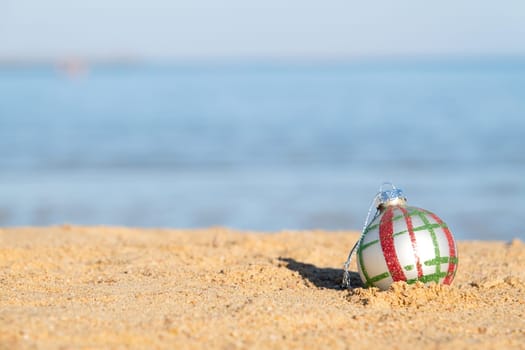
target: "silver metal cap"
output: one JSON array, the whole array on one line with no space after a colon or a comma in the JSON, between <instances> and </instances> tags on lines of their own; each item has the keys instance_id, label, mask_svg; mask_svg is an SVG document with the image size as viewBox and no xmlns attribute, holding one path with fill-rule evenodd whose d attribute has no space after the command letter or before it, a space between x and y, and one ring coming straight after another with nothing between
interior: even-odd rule
<instances>
[{"instance_id":1,"label":"silver metal cap","mask_svg":"<svg viewBox=\"0 0 525 350\"><path fill-rule=\"evenodd\" d=\"M407 199L401 189L397 188L391 183L387 183L383 185L390 185L391 189L387 190L383 190L383 186L381 186L380 191L376 198L376 207L378 210L382 210L390 206L405 206L407 202Z\"/></svg>"}]
</instances>

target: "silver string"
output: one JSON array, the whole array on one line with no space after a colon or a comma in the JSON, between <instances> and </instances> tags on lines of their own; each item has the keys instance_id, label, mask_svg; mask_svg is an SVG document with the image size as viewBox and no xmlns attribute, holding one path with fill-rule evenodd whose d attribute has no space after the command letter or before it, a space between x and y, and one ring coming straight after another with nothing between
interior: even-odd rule
<instances>
[{"instance_id":1,"label":"silver string","mask_svg":"<svg viewBox=\"0 0 525 350\"><path fill-rule=\"evenodd\" d=\"M383 187L386 185L390 185L394 191L398 189L390 182L383 182L380 187L379 190L373 198L369 207L366 219L362 229L360 238L355 244L351 250L344 265L344 273L342 281L342 286L345 288L351 288L351 285L349 268L352 258L355 253L359 248L364 237L366 229L370 223L372 221L376 218L379 213L378 206L379 201L382 199L381 196L384 192ZM376 207L375 213L372 219L370 219L374 207Z\"/></svg>"},{"instance_id":2,"label":"silver string","mask_svg":"<svg viewBox=\"0 0 525 350\"><path fill-rule=\"evenodd\" d=\"M370 219L370 217L376 202L379 196L379 193L374 196L371 202L363 228L361 232L361 235L359 239L352 248L344 265L344 273L343 277L342 284L344 288L351 288L349 267L354 254L359 248L364 237L365 230L368 226ZM379 211L376 209L375 217Z\"/></svg>"}]
</instances>

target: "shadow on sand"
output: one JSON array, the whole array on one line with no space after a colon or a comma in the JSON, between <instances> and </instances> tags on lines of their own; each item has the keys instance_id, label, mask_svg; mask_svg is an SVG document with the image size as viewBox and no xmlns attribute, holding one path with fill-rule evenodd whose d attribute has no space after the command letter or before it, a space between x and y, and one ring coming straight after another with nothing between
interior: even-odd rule
<instances>
[{"instance_id":1,"label":"shadow on sand","mask_svg":"<svg viewBox=\"0 0 525 350\"><path fill-rule=\"evenodd\" d=\"M300 274L302 278L308 280L317 287L336 290L343 290L342 284L343 269L327 268L320 268L314 265L297 261L293 258L279 257L279 260L285 263L287 268ZM359 287L363 287L363 284L358 273L351 270L350 275L351 284L354 288Z\"/></svg>"}]
</instances>

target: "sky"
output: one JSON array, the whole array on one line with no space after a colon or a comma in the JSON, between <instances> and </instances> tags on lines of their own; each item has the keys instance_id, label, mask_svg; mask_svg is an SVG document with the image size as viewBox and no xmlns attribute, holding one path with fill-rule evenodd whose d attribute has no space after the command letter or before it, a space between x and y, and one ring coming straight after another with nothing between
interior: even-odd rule
<instances>
[{"instance_id":1,"label":"sky","mask_svg":"<svg viewBox=\"0 0 525 350\"><path fill-rule=\"evenodd\" d=\"M75 56L94 58L122 56L157 59L260 58L333 58L383 56L468 56L491 55L525 55L525 0L484 1L462 0L444 0L431 2L399 0L354 1L348 0L270 0L260 1L238 0L95 0L83 1L61 0L0 0L0 58L61 58Z\"/></svg>"}]
</instances>

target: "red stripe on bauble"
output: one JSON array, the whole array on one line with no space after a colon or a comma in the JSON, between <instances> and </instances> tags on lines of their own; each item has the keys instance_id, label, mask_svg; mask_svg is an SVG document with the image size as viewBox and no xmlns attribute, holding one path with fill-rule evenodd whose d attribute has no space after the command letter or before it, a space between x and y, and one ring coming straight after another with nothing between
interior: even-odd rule
<instances>
[{"instance_id":1,"label":"red stripe on bauble","mask_svg":"<svg viewBox=\"0 0 525 350\"><path fill-rule=\"evenodd\" d=\"M394 221L393 223L394 208L398 207L388 207L383 215L381 219L379 232L380 238L380 242L383 254L388 268L394 282L399 281L406 281L406 277L400 264L397 255L394 242L393 231Z\"/></svg>"}]
</instances>

